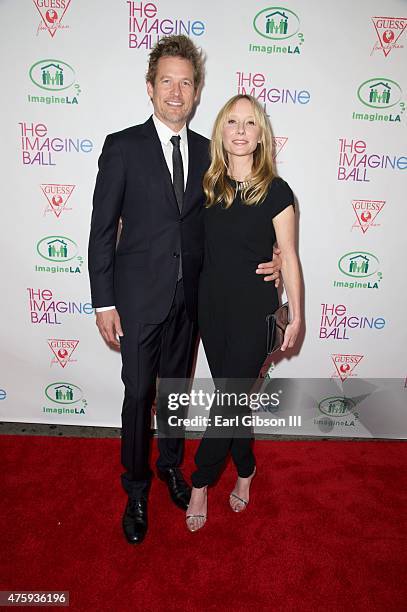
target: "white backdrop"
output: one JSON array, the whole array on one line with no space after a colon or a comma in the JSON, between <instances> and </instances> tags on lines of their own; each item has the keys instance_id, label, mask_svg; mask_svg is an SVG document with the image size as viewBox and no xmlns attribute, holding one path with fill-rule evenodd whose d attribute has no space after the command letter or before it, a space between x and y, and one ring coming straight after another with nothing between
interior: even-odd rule
<instances>
[{"instance_id":1,"label":"white backdrop","mask_svg":"<svg viewBox=\"0 0 407 612\"><path fill-rule=\"evenodd\" d=\"M80 0L3 0L0 9L4 31L0 43L3 59L1 247L2 283L0 419L10 421L119 426L122 395L119 354L106 348L96 329L90 302L86 255L92 196L98 157L106 134L143 121L152 113L144 82L148 52L160 34L188 33L207 54L205 86L191 128L209 137L215 115L226 99L244 90L264 101L275 132L278 172L291 186L297 199L299 216L299 248L305 283L305 337L299 354L278 364L274 375L293 378L335 378L345 384L352 379L393 378L398 400L382 403L381 429L375 435L407 437L406 409L402 394L406 378L405 271L402 258L406 221L405 201L407 164L406 115L406 81L407 10L406 1L295 0L281 6L259 2L190 3L185 0L142 2ZM296 433L320 433L324 426L330 435L365 436L373 435L359 420L320 406L317 398L312 416ZM196 376L208 377L206 360L200 348ZM292 410L301 415L301 401Z\"/></svg>"}]
</instances>

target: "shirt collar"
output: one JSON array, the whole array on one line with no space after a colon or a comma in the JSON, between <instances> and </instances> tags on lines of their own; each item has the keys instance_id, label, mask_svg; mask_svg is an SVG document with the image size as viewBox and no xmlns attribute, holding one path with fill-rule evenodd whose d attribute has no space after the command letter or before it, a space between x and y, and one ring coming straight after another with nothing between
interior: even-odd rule
<instances>
[{"instance_id":1,"label":"shirt collar","mask_svg":"<svg viewBox=\"0 0 407 612\"><path fill-rule=\"evenodd\" d=\"M172 130L154 115L152 117L160 142L164 145L168 145L170 142L170 138L174 135L179 135L181 138L181 144L187 144L187 128L185 124L182 129L177 133Z\"/></svg>"}]
</instances>

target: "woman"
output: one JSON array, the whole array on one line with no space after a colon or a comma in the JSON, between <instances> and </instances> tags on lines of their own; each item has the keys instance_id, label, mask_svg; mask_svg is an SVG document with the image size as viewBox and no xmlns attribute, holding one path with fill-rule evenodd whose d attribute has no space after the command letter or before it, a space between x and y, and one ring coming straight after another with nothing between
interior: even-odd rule
<instances>
[{"instance_id":1,"label":"woman","mask_svg":"<svg viewBox=\"0 0 407 612\"><path fill-rule=\"evenodd\" d=\"M237 95L230 99L219 112L214 125L211 146L211 164L204 178L204 188L207 199L205 213L205 255L199 293L199 327L209 366L217 388L228 391L249 391L258 374L266 356L266 316L279 307L277 291L274 285L253 274L259 262L271 260L273 243L277 240L281 252L282 266L281 270L290 308L290 322L286 329L282 350L293 347L298 335L300 326L300 272L295 247L295 221L293 195L289 186L280 178L276 177L273 168L271 128L264 110L255 99L247 95ZM230 450L238 475L237 481L229 500L232 510L238 512L244 510L249 501L250 484L256 470L251 435L242 436L242 428L232 426L216 430L212 423L202 439L195 458L197 469L192 476L192 492L187 514L187 525L191 532L200 529L206 523L207 509L207 487L217 480ZM211 419L216 413L225 414L225 409L218 405L211 409Z\"/></svg>"}]
</instances>

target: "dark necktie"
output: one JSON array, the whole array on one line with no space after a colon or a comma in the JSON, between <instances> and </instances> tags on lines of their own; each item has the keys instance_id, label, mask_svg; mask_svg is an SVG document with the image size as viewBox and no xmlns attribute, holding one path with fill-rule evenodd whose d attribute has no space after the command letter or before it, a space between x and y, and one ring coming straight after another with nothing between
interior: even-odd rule
<instances>
[{"instance_id":1,"label":"dark necktie","mask_svg":"<svg viewBox=\"0 0 407 612\"><path fill-rule=\"evenodd\" d=\"M172 160L173 164L173 185L180 213L182 210L184 190L184 178L183 165L180 147L180 143L181 137L173 135L170 140L173 146Z\"/></svg>"}]
</instances>

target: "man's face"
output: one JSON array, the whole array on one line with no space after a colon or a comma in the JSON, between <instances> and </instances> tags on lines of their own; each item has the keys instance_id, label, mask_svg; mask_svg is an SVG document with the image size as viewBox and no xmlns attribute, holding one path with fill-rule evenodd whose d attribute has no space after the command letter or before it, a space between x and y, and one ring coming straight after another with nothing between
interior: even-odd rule
<instances>
[{"instance_id":1,"label":"man's face","mask_svg":"<svg viewBox=\"0 0 407 612\"><path fill-rule=\"evenodd\" d=\"M183 127L192 111L193 106L197 98L197 92L194 86L194 76L192 63L184 58L164 56L158 60L156 78L153 86L149 81L147 84L147 92L152 101L155 115L165 124L174 131L178 131Z\"/></svg>"}]
</instances>

